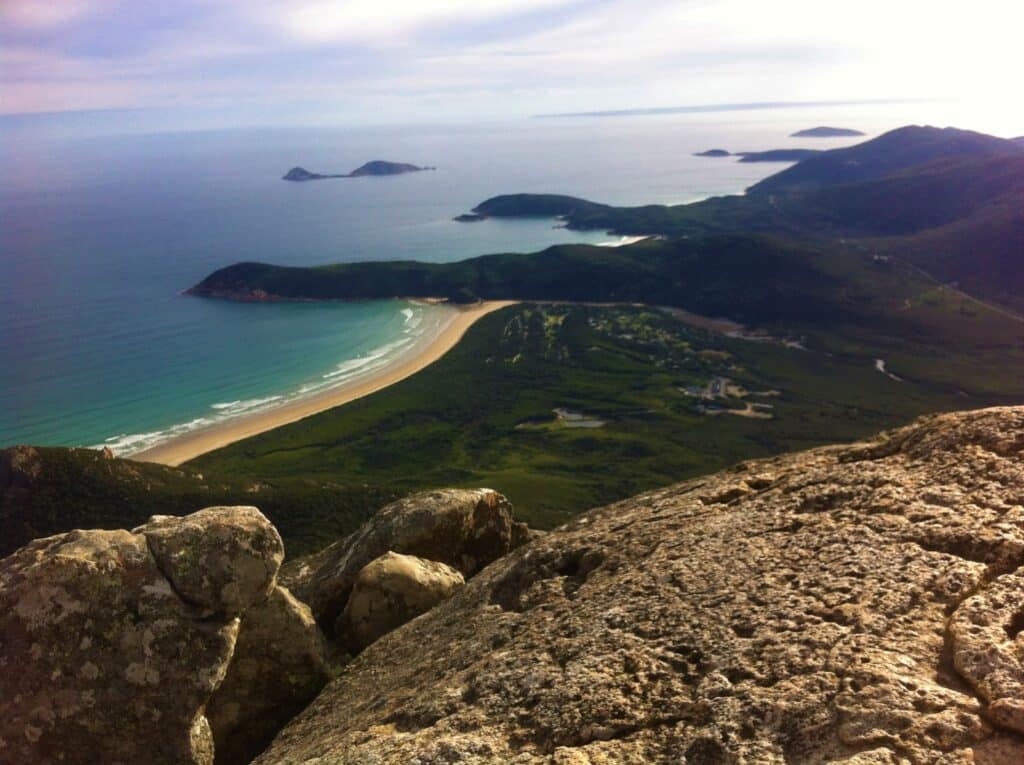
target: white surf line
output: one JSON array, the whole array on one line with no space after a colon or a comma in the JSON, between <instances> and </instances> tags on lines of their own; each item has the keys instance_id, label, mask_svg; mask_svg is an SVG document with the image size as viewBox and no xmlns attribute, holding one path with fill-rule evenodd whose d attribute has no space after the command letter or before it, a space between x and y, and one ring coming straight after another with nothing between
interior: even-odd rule
<instances>
[{"instance_id":1,"label":"white surf line","mask_svg":"<svg viewBox=\"0 0 1024 765\"><path fill-rule=\"evenodd\" d=\"M624 235L617 240L597 243L596 246L605 247L616 247L627 246L654 237L650 235L630 236Z\"/></svg>"},{"instance_id":2,"label":"white surf line","mask_svg":"<svg viewBox=\"0 0 1024 765\"><path fill-rule=\"evenodd\" d=\"M875 369L893 380L899 382L903 382L903 379L890 372L886 368L886 363L884 359L875 359L875 364L874 362Z\"/></svg>"}]
</instances>

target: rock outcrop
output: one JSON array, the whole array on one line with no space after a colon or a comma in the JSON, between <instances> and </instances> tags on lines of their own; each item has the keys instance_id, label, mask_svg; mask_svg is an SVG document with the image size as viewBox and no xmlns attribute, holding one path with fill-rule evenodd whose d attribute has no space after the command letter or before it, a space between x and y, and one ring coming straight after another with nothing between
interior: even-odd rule
<instances>
[{"instance_id":1,"label":"rock outcrop","mask_svg":"<svg viewBox=\"0 0 1024 765\"><path fill-rule=\"evenodd\" d=\"M206 613L237 616L250 606L265 599L273 586L284 555L283 543L277 531L255 507L215 507L205 509L184 517L155 516L134 532L144 534L157 564L182 599L199 607Z\"/></svg>"},{"instance_id":2,"label":"rock outcrop","mask_svg":"<svg viewBox=\"0 0 1024 765\"><path fill-rule=\"evenodd\" d=\"M446 564L406 555L389 552L365 566L356 577L348 602L335 627L334 634L345 641L345 648L352 654L356 654L385 634L402 625L451 597L465 582L462 574Z\"/></svg>"},{"instance_id":3,"label":"rock outcrop","mask_svg":"<svg viewBox=\"0 0 1024 765\"><path fill-rule=\"evenodd\" d=\"M42 469L41 460L38 450L30 446L16 446L0 451L0 497L9 492L13 492L29 489L38 477Z\"/></svg>"},{"instance_id":4,"label":"rock outcrop","mask_svg":"<svg viewBox=\"0 0 1024 765\"><path fill-rule=\"evenodd\" d=\"M211 699L206 710L215 743L216 765L241 765L249 762L268 745L278 730L316 696L327 680L325 643L308 607L295 599L285 588L277 586L263 602L249 608L244 614L233 656L224 680Z\"/></svg>"},{"instance_id":5,"label":"rock outcrop","mask_svg":"<svg viewBox=\"0 0 1024 765\"><path fill-rule=\"evenodd\" d=\"M448 564L468 578L512 549L514 540L525 539L525 529L513 521L511 503L502 495L490 489L450 489L418 493L386 506L351 535L313 556L286 566L282 572L282 582L301 600L310 606L318 622L330 631L335 621L346 605L357 575L370 562L390 551Z\"/></svg>"},{"instance_id":6,"label":"rock outcrop","mask_svg":"<svg viewBox=\"0 0 1024 765\"><path fill-rule=\"evenodd\" d=\"M0 763L212 763L213 744L204 706L225 675L238 635L238 614L267 595L284 550L274 527L253 507L213 508L179 519L159 517L135 531L75 531L35 541L0 562Z\"/></svg>"},{"instance_id":7,"label":"rock outcrop","mask_svg":"<svg viewBox=\"0 0 1024 765\"><path fill-rule=\"evenodd\" d=\"M931 417L868 442L759 461L590 512L486 568L443 604L369 646L281 733L257 763L621 763L843 763L850 765L969 763L1001 765L1024 762L1021 710L1024 706L1024 582L1024 407Z\"/></svg>"}]
</instances>

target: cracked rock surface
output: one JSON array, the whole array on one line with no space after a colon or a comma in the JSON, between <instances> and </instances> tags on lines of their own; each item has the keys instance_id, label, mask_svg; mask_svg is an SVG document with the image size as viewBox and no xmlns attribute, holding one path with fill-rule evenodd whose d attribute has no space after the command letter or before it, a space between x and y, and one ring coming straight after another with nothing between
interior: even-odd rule
<instances>
[{"instance_id":1,"label":"cracked rock surface","mask_svg":"<svg viewBox=\"0 0 1024 765\"><path fill-rule=\"evenodd\" d=\"M0 561L0 763L176 764L210 765L213 761L213 739L203 707L223 679L238 636L239 613L266 595L281 559L281 541L270 522L254 507L213 508L182 518L158 518L136 531L74 531L34 541Z\"/></svg>"},{"instance_id":2,"label":"cracked rock surface","mask_svg":"<svg viewBox=\"0 0 1024 765\"><path fill-rule=\"evenodd\" d=\"M258 764L506 763L570 765L609 763L844 763L848 765L962 763L1008 765L1024 762L1024 484L1024 407L933 416L871 441L755 462L586 513L558 531L542 536L483 570L445 603L375 642L282 731Z\"/></svg>"}]
</instances>

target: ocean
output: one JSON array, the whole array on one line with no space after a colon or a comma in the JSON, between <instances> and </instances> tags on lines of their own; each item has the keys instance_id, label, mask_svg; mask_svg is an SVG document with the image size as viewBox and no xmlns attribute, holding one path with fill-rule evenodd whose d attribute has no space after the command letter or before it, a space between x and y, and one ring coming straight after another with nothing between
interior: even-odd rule
<instances>
[{"instance_id":1,"label":"ocean","mask_svg":"<svg viewBox=\"0 0 1024 765\"><path fill-rule=\"evenodd\" d=\"M791 131L820 124L856 127L873 134L902 124L884 107L601 118L534 119L468 126L395 126L376 128L281 128L169 133L118 132L116 126L81 132L58 116L0 120L0 444L108 446L129 455L179 434L357 379L385 364L442 321L442 309L397 300L342 304L238 304L191 298L180 293L215 269L242 260L298 265L385 259L451 261L493 252L531 251L566 242L617 244L606 232L570 232L551 220L454 222L452 218L496 193L560 192L612 204L680 203L737 192L785 166L693 157L694 152L716 147L737 151L806 146L831 148L857 139L791 139ZM373 158L436 166L437 170L392 177L289 183L280 178L293 165L324 173L346 172Z\"/></svg>"}]
</instances>

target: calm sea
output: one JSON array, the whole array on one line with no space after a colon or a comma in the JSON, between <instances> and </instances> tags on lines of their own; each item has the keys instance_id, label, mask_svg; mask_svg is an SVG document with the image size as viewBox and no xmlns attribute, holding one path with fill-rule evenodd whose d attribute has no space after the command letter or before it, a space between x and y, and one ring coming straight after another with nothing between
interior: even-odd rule
<instances>
[{"instance_id":1,"label":"calm sea","mask_svg":"<svg viewBox=\"0 0 1024 765\"><path fill-rule=\"evenodd\" d=\"M753 150L805 145L826 148L850 142L787 138L796 129L821 124L845 124L874 133L897 125L877 109L845 114L823 110L582 119L533 119L501 124L360 129L289 129L116 135L116 127L85 136L55 117L0 121L0 444L107 445L127 454L191 429L343 382L382 364L438 322L437 309L394 301L347 304L236 304L185 297L179 293L213 270L240 260L306 264L375 259L450 261L498 251L529 251L564 242L613 243L608 234L570 232L544 220L460 224L450 220L491 195L510 192L559 192L615 204L676 203L740 191L781 166L692 157L693 152L711 148ZM346 172L372 158L438 166L436 171L385 178L340 179L298 184L279 179L294 164L319 172Z\"/></svg>"}]
</instances>

